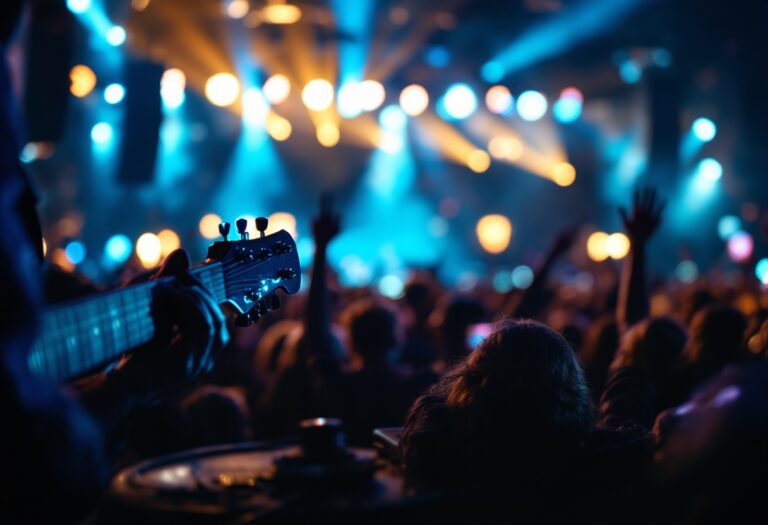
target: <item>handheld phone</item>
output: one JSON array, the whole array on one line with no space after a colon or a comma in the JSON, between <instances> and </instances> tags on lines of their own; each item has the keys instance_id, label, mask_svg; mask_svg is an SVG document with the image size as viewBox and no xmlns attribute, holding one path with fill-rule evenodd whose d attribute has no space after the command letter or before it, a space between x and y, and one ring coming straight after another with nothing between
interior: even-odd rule
<instances>
[{"instance_id":1,"label":"handheld phone","mask_svg":"<svg viewBox=\"0 0 768 525\"><path fill-rule=\"evenodd\" d=\"M469 349L473 350L487 338L493 331L493 323L480 323L470 325L467 329L466 341Z\"/></svg>"}]
</instances>

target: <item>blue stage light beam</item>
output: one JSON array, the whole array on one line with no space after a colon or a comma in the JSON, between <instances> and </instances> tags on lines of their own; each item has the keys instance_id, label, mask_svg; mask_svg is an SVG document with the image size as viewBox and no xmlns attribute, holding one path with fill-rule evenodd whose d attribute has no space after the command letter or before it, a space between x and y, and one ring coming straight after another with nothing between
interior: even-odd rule
<instances>
[{"instance_id":1,"label":"blue stage light beam","mask_svg":"<svg viewBox=\"0 0 768 525\"><path fill-rule=\"evenodd\" d=\"M544 23L531 29L520 38L502 50L482 67L485 74L493 74L493 81L560 54L581 43L597 36L624 20L639 8L654 0L583 0L573 5L569 4L568 10L561 13L555 13Z\"/></svg>"},{"instance_id":2,"label":"blue stage light beam","mask_svg":"<svg viewBox=\"0 0 768 525\"><path fill-rule=\"evenodd\" d=\"M689 164L699 152L705 143L712 141L717 136L717 126L712 120L704 117L700 117L695 120L681 141L680 150L680 157L683 164Z\"/></svg>"},{"instance_id":3,"label":"blue stage light beam","mask_svg":"<svg viewBox=\"0 0 768 525\"><path fill-rule=\"evenodd\" d=\"M371 28L373 9L376 3L372 0L358 0L351 2L344 0L332 0L331 3L337 30L346 37L338 43L339 63L339 85L342 89L346 86L352 86L364 80L365 71L372 33ZM355 108L346 108L340 107L341 114L346 117L355 117Z\"/></svg>"}]
</instances>

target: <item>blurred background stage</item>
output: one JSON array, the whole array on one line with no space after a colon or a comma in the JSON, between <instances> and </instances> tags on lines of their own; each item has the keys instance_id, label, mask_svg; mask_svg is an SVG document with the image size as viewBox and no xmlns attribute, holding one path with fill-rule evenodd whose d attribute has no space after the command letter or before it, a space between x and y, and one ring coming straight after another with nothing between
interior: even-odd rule
<instances>
[{"instance_id":1,"label":"blurred background stage","mask_svg":"<svg viewBox=\"0 0 768 525\"><path fill-rule=\"evenodd\" d=\"M763 148L768 141L765 53L766 2L739 0L431 0L37 0L27 18L25 35L10 51L20 85L28 138L21 158L38 184L49 260L109 285L128 257L150 267L179 242L201 260L219 221L264 215L296 235L304 268L312 262L310 223L322 191L331 190L345 226L329 254L343 284L378 286L384 295L397 296L409 268L434 268L446 283L468 289L484 278L501 291L527 286L538 257L561 228L581 224L581 238L558 275L588 288L596 265L615 265L628 248L616 207L627 204L637 184L656 184L668 200L667 219L649 259L654 272L687 282L712 269L734 274L746 268L768 284L768 260L761 260L760 224L768 199Z\"/></svg>"}]
</instances>

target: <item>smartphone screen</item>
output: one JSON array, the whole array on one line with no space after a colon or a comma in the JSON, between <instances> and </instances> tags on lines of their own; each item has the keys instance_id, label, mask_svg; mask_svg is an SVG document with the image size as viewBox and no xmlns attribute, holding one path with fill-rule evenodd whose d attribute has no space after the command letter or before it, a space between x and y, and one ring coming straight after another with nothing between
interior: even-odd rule
<instances>
[{"instance_id":1,"label":"smartphone screen","mask_svg":"<svg viewBox=\"0 0 768 525\"><path fill-rule=\"evenodd\" d=\"M469 326L467 330L467 345L470 349L474 349L488 337L493 331L493 325L490 323L481 323L479 324L474 324Z\"/></svg>"}]
</instances>

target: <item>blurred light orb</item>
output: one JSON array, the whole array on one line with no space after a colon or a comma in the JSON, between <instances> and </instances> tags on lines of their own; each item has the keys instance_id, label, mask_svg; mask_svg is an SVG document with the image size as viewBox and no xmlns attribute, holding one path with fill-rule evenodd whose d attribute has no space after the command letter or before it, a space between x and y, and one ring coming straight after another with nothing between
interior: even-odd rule
<instances>
[{"instance_id":1,"label":"blurred light orb","mask_svg":"<svg viewBox=\"0 0 768 525\"><path fill-rule=\"evenodd\" d=\"M662 48L658 48L653 51L652 56L654 63L658 66L662 68L666 68L670 66L673 58L671 52L666 49Z\"/></svg>"},{"instance_id":2,"label":"blurred light orb","mask_svg":"<svg viewBox=\"0 0 768 525\"><path fill-rule=\"evenodd\" d=\"M316 136L319 143L325 147L332 147L339 143L340 137L340 131L338 126L329 122L328 123L324 123L319 126L316 131Z\"/></svg>"},{"instance_id":3,"label":"blurred light orb","mask_svg":"<svg viewBox=\"0 0 768 525\"><path fill-rule=\"evenodd\" d=\"M487 82L491 83L495 83L501 81L505 74L505 70L503 66L499 62L493 61L489 61L483 65L480 72L483 79Z\"/></svg>"},{"instance_id":4,"label":"blurred light orb","mask_svg":"<svg viewBox=\"0 0 768 525\"><path fill-rule=\"evenodd\" d=\"M695 281L699 276L699 272L698 267L694 261L689 260L685 260L680 262L677 266L675 270L675 274L678 280L684 283L691 283Z\"/></svg>"},{"instance_id":5,"label":"blurred light orb","mask_svg":"<svg viewBox=\"0 0 768 525\"><path fill-rule=\"evenodd\" d=\"M384 87L380 82L373 80L365 80L359 84L357 89L359 93L361 108L365 111L374 111L382 105L386 96Z\"/></svg>"},{"instance_id":6,"label":"blurred light orb","mask_svg":"<svg viewBox=\"0 0 768 525\"><path fill-rule=\"evenodd\" d=\"M344 118L350 119L358 116L363 111L361 93L359 88L360 84L356 82L345 82L339 89L337 95L337 109L339 114Z\"/></svg>"},{"instance_id":7,"label":"blurred light orb","mask_svg":"<svg viewBox=\"0 0 768 525\"><path fill-rule=\"evenodd\" d=\"M478 149L469 154L467 161L467 165L474 173L482 173L488 170L491 164L491 158L486 151Z\"/></svg>"},{"instance_id":8,"label":"blurred light orb","mask_svg":"<svg viewBox=\"0 0 768 525\"><path fill-rule=\"evenodd\" d=\"M125 29L121 26L114 26L108 30L106 35L106 39L109 44L114 47L118 47L125 43L126 39L126 33Z\"/></svg>"},{"instance_id":9,"label":"blurred light orb","mask_svg":"<svg viewBox=\"0 0 768 525\"><path fill-rule=\"evenodd\" d=\"M279 74L275 74L268 78L262 87L262 91L266 99L273 105L279 104L287 100L291 90L291 85L289 80L285 75Z\"/></svg>"},{"instance_id":10,"label":"blurred light orb","mask_svg":"<svg viewBox=\"0 0 768 525\"><path fill-rule=\"evenodd\" d=\"M266 233L269 234L284 230L290 234L295 240L297 237L297 220L293 214L286 212L276 212L268 216L269 223Z\"/></svg>"},{"instance_id":11,"label":"blurred light orb","mask_svg":"<svg viewBox=\"0 0 768 525\"><path fill-rule=\"evenodd\" d=\"M741 263L748 261L752 255L754 247L754 241L752 236L748 232L740 231L733 234L727 241L727 251L730 258L733 262Z\"/></svg>"},{"instance_id":12,"label":"blurred light orb","mask_svg":"<svg viewBox=\"0 0 768 525\"><path fill-rule=\"evenodd\" d=\"M587 254L590 259L596 262L601 262L605 260L610 256L607 247L607 241L609 236L606 232L598 231L593 233L588 237L587 244Z\"/></svg>"},{"instance_id":13,"label":"blurred light orb","mask_svg":"<svg viewBox=\"0 0 768 525\"><path fill-rule=\"evenodd\" d=\"M700 161L697 169L700 176L707 181L712 182L716 182L722 177L723 171L722 165L716 160L712 158L705 158Z\"/></svg>"},{"instance_id":14,"label":"blurred light orb","mask_svg":"<svg viewBox=\"0 0 768 525\"><path fill-rule=\"evenodd\" d=\"M404 146L404 141L400 134L389 132L382 133L378 141L378 147L383 151L390 154L395 154L401 151Z\"/></svg>"},{"instance_id":15,"label":"blurred light orb","mask_svg":"<svg viewBox=\"0 0 768 525\"><path fill-rule=\"evenodd\" d=\"M573 165L566 162L562 162L554 165L552 172L552 181L556 184L562 187L570 186L576 180L576 171Z\"/></svg>"},{"instance_id":16,"label":"blurred light orb","mask_svg":"<svg viewBox=\"0 0 768 525\"><path fill-rule=\"evenodd\" d=\"M576 121L581 116L582 110L582 102L576 98L571 97L561 98L554 103L552 111L554 117L558 122L565 123L571 123Z\"/></svg>"},{"instance_id":17,"label":"blurred light orb","mask_svg":"<svg viewBox=\"0 0 768 525\"><path fill-rule=\"evenodd\" d=\"M508 88L501 85L496 85L491 87L490 87L486 93L485 100L486 105L489 111L496 114L505 115L509 113L513 107L513 98Z\"/></svg>"},{"instance_id":18,"label":"blurred light orb","mask_svg":"<svg viewBox=\"0 0 768 525\"><path fill-rule=\"evenodd\" d=\"M226 12L227 16L233 19L240 19L246 16L250 10L250 6L248 0L230 0L226 7Z\"/></svg>"},{"instance_id":19,"label":"blurred light orb","mask_svg":"<svg viewBox=\"0 0 768 525\"><path fill-rule=\"evenodd\" d=\"M524 149L522 142L517 137L509 137L499 136L489 140L488 149L492 157L502 160L514 161L520 159L523 153Z\"/></svg>"},{"instance_id":20,"label":"blurred light orb","mask_svg":"<svg viewBox=\"0 0 768 525\"><path fill-rule=\"evenodd\" d=\"M475 94L471 87L464 83L457 83L448 88L443 98L443 103L445 111L450 118L460 120L465 119L475 112L477 108L477 99Z\"/></svg>"},{"instance_id":21,"label":"blurred light orb","mask_svg":"<svg viewBox=\"0 0 768 525\"><path fill-rule=\"evenodd\" d=\"M732 235L741 230L742 226L741 220L737 217L732 215L725 215L718 222L717 228L719 237L724 241L727 241Z\"/></svg>"},{"instance_id":22,"label":"blurred light orb","mask_svg":"<svg viewBox=\"0 0 768 525\"><path fill-rule=\"evenodd\" d=\"M113 137L114 133L113 128L109 123L104 122L100 122L93 126L91 130L91 138L94 143L99 144L105 144L111 141Z\"/></svg>"},{"instance_id":23,"label":"blurred light orb","mask_svg":"<svg viewBox=\"0 0 768 525\"><path fill-rule=\"evenodd\" d=\"M605 248L609 256L613 259L619 260L624 258L629 252L631 244L629 239L624 233L614 233L609 235L605 241Z\"/></svg>"},{"instance_id":24,"label":"blurred light orb","mask_svg":"<svg viewBox=\"0 0 768 525\"><path fill-rule=\"evenodd\" d=\"M384 130L391 131L398 131L404 129L407 124L407 116L403 110L397 105L391 105L383 108L379 115L379 124Z\"/></svg>"},{"instance_id":25,"label":"blurred light orb","mask_svg":"<svg viewBox=\"0 0 768 525\"><path fill-rule=\"evenodd\" d=\"M70 87L70 92L76 97L81 98L90 94L96 85L97 81L95 73L88 66L82 65L75 65L70 71L69 75L71 84Z\"/></svg>"},{"instance_id":26,"label":"blurred light orb","mask_svg":"<svg viewBox=\"0 0 768 525\"><path fill-rule=\"evenodd\" d=\"M116 104L120 102L124 99L125 93L125 88L120 84L114 83L109 85L105 88L104 95L104 100L109 104Z\"/></svg>"},{"instance_id":27,"label":"blurred light orb","mask_svg":"<svg viewBox=\"0 0 768 525\"><path fill-rule=\"evenodd\" d=\"M165 107L169 109L175 109L181 106L185 99L186 76L182 70L177 68L172 68L165 71L161 78L160 87L162 101Z\"/></svg>"},{"instance_id":28,"label":"blurred light orb","mask_svg":"<svg viewBox=\"0 0 768 525\"><path fill-rule=\"evenodd\" d=\"M520 94L518 98L516 108L518 113L522 119L529 122L533 122L542 118L546 113L548 106L547 99L540 92L529 90Z\"/></svg>"},{"instance_id":29,"label":"blurred light orb","mask_svg":"<svg viewBox=\"0 0 768 525\"><path fill-rule=\"evenodd\" d=\"M428 231L431 236L436 238L440 238L445 237L448 233L449 229L449 225L448 221L444 218L438 215L431 218L427 225Z\"/></svg>"},{"instance_id":30,"label":"blurred light orb","mask_svg":"<svg viewBox=\"0 0 768 525\"><path fill-rule=\"evenodd\" d=\"M180 239L177 233L170 229L164 229L157 234L161 247L161 256L165 257L175 250L179 249L180 245Z\"/></svg>"},{"instance_id":31,"label":"blurred light orb","mask_svg":"<svg viewBox=\"0 0 768 525\"><path fill-rule=\"evenodd\" d=\"M708 142L714 139L717 133L717 128L714 122L707 118L702 117L695 120L694 121L691 128L696 138L703 142Z\"/></svg>"},{"instance_id":32,"label":"blurred light orb","mask_svg":"<svg viewBox=\"0 0 768 525\"><path fill-rule=\"evenodd\" d=\"M243 112L243 120L248 124L252 126L263 126L269 111L269 106L264 96L258 88L249 88L244 91L241 99Z\"/></svg>"},{"instance_id":33,"label":"blurred light orb","mask_svg":"<svg viewBox=\"0 0 768 525\"><path fill-rule=\"evenodd\" d=\"M763 258L757 262L755 269L756 276L760 282L764 285L768 285L768 258Z\"/></svg>"},{"instance_id":34,"label":"blurred light orb","mask_svg":"<svg viewBox=\"0 0 768 525\"><path fill-rule=\"evenodd\" d=\"M511 276L512 280L512 284L517 288L523 289L527 289L532 284L534 277L534 273L530 266L522 265L515 268L512 272Z\"/></svg>"},{"instance_id":35,"label":"blurred light orb","mask_svg":"<svg viewBox=\"0 0 768 525\"><path fill-rule=\"evenodd\" d=\"M573 99L583 104L584 98L582 92L578 89L574 87L566 87L561 91L560 95L560 99Z\"/></svg>"},{"instance_id":36,"label":"blurred light orb","mask_svg":"<svg viewBox=\"0 0 768 525\"><path fill-rule=\"evenodd\" d=\"M437 69L441 69L447 66L450 62L451 58L450 54L446 48L442 46L432 46L425 51L424 58L428 65Z\"/></svg>"},{"instance_id":37,"label":"blurred light orb","mask_svg":"<svg viewBox=\"0 0 768 525\"><path fill-rule=\"evenodd\" d=\"M378 286L379 293L384 296L391 299L397 299L402 296L404 289L404 283L402 277L392 274L383 276L379 281Z\"/></svg>"},{"instance_id":38,"label":"blurred light orb","mask_svg":"<svg viewBox=\"0 0 768 525\"><path fill-rule=\"evenodd\" d=\"M342 269L340 277L344 286L355 287L363 287L369 285L373 277L373 273L372 269L362 258L355 254L347 254L339 262L339 267Z\"/></svg>"},{"instance_id":39,"label":"blurred light orb","mask_svg":"<svg viewBox=\"0 0 768 525\"><path fill-rule=\"evenodd\" d=\"M277 141L285 141L292 135L292 127L289 121L272 112L267 115L266 122L266 129L271 138Z\"/></svg>"},{"instance_id":40,"label":"blurred light orb","mask_svg":"<svg viewBox=\"0 0 768 525\"><path fill-rule=\"evenodd\" d=\"M91 0L67 0L66 4L68 9L73 13L77 14L81 14L87 11L91 6Z\"/></svg>"},{"instance_id":41,"label":"blurred light orb","mask_svg":"<svg viewBox=\"0 0 768 525\"><path fill-rule=\"evenodd\" d=\"M119 264L125 262L130 256L133 250L133 246L131 240L126 235L120 234L115 234L108 239L105 245L105 253L110 261Z\"/></svg>"},{"instance_id":42,"label":"blurred light orb","mask_svg":"<svg viewBox=\"0 0 768 525\"><path fill-rule=\"evenodd\" d=\"M136 253L143 267L149 269L157 265L160 260L162 252L161 242L157 235L148 232L141 235L136 242Z\"/></svg>"},{"instance_id":43,"label":"blurred light orb","mask_svg":"<svg viewBox=\"0 0 768 525\"><path fill-rule=\"evenodd\" d=\"M214 213L208 213L201 218L198 225L199 231L202 237L209 240L215 239L220 236L218 228L222 220L220 216Z\"/></svg>"},{"instance_id":44,"label":"blurred light orb","mask_svg":"<svg viewBox=\"0 0 768 525\"><path fill-rule=\"evenodd\" d=\"M67 258L72 265L77 265L81 263L85 260L86 254L86 249L82 242L78 241L70 241L65 247L65 253Z\"/></svg>"},{"instance_id":45,"label":"blurred light orb","mask_svg":"<svg viewBox=\"0 0 768 525\"><path fill-rule=\"evenodd\" d=\"M420 115L427 109L429 102L429 96L427 91L423 86L416 84L411 84L403 89L400 95L399 102L402 109L407 115L414 117Z\"/></svg>"},{"instance_id":46,"label":"blurred light orb","mask_svg":"<svg viewBox=\"0 0 768 525\"><path fill-rule=\"evenodd\" d=\"M302 90L302 100L307 108L314 111L321 111L327 108L333 103L334 97L334 90L332 84L326 80L322 79L314 79L307 83Z\"/></svg>"},{"instance_id":47,"label":"blurred light orb","mask_svg":"<svg viewBox=\"0 0 768 525\"><path fill-rule=\"evenodd\" d=\"M205 94L208 100L216 106L221 107L229 106L237 100L240 94L240 84L237 78L230 73L218 73L212 76L206 81L205 88Z\"/></svg>"},{"instance_id":48,"label":"blurred light orb","mask_svg":"<svg viewBox=\"0 0 768 525\"><path fill-rule=\"evenodd\" d=\"M476 234L481 247L486 251L493 254L497 254L503 252L509 246L513 230L512 225L508 218L502 215L496 214L491 214L483 217L478 221L476 228Z\"/></svg>"},{"instance_id":49,"label":"blurred light orb","mask_svg":"<svg viewBox=\"0 0 768 525\"><path fill-rule=\"evenodd\" d=\"M641 65L637 61L630 59L622 63L619 67L619 75L624 82L628 84L636 84L642 79L643 71Z\"/></svg>"},{"instance_id":50,"label":"blurred light orb","mask_svg":"<svg viewBox=\"0 0 768 525\"><path fill-rule=\"evenodd\" d=\"M495 273L492 282L492 284L495 290L499 293L506 293L513 289L514 285L512 277L512 272L505 270L500 270Z\"/></svg>"},{"instance_id":51,"label":"blurred light orb","mask_svg":"<svg viewBox=\"0 0 768 525\"><path fill-rule=\"evenodd\" d=\"M137 11L142 11L146 9L149 5L150 4L150 0L132 0L131 4L132 4L133 9Z\"/></svg>"},{"instance_id":52,"label":"blurred light orb","mask_svg":"<svg viewBox=\"0 0 768 525\"><path fill-rule=\"evenodd\" d=\"M284 3L274 3L272 4L268 4L260 10L262 20L267 23L274 24L292 24L298 22L302 16L302 11L298 6Z\"/></svg>"}]
</instances>

